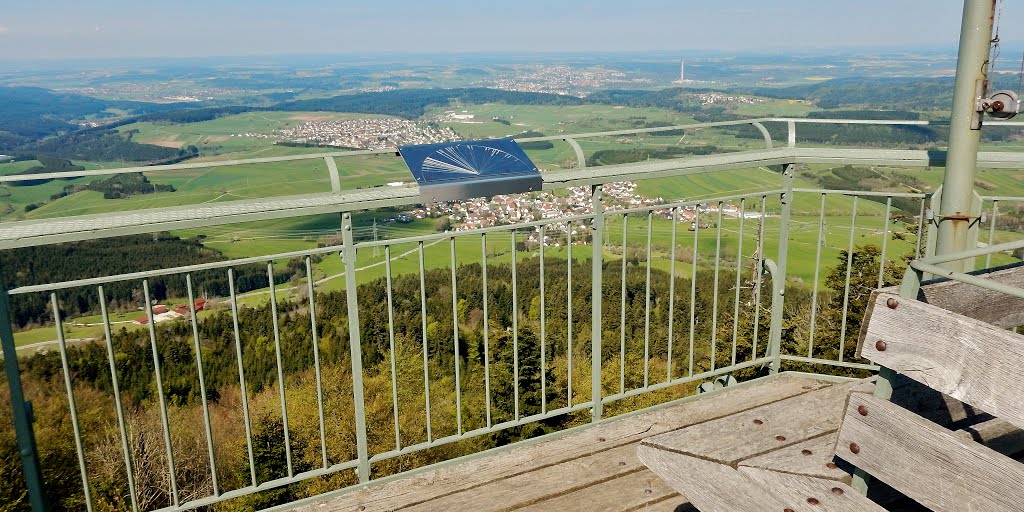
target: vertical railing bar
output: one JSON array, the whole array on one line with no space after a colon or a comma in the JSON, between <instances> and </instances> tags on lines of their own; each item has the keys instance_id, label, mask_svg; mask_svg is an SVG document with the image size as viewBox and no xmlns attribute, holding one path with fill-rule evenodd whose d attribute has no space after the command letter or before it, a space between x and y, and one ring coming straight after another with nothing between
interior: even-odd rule
<instances>
[{"instance_id":1,"label":"vertical railing bar","mask_svg":"<svg viewBox=\"0 0 1024 512\"><path fill-rule=\"evenodd\" d=\"M840 362L844 361L845 340L847 327L847 318L849 302L849 295L852 269L854 242L856 225L857 207L859 196L854 196L853 201L849 242L848 247L847 264L844 289L843 312L840 340L839 355L838 359Z\"/></svg>"},{"instance_id":2,"label":"vertical railing bar","mask_svg":"<svg viewBox=\"0 0 1024 512\"><path fill-rule=\"evenodd\" d=\"M491 400L489 354L489 325L488 302L487 269L487 243L486 239L487 233L481 233L482 263L481 267L482 275L482 295L483 317L484 364L485 397L486 425L489 429L492 425Z\"/></svg>"},{"instance_id":3,"label":"vertical railing bar","mask_svg":"<svg viewBox=\"0 0 1024 512\"><path fill-rule=\"evenodd\" d=\"M282 417L287 473L289 478L294 476L294 470L292 462L292 453L291 449L284 376L280 342L280 331L277 307L276 290L273 271L273 261L268 261L267 266L272 322L279 389Z\"/></svg>"},{"instance_id":4,"label":"vertical railing bar","mask_svg":"<svg viewBox=\"0 0 1024 512\"><path fill-rule=\"evenodd\" d=\"M518 327L518 294L517 271L516 229L510 230L512 246L511 254L512 306L513 352L513 367L514 417L517 422L520 417L520 394L519 387L520 383L519 372Z\"/></svg>"},{"instance_id":5,"label":"vertical railing bar","mask_svg":"<svg viewBox=\"0 0 1024 512\"><path fill-rule=\"evenodd\" d=\"M674 314L675 292L676 245L678 216L678 208L672 208L672 225L669 254L670 268L668 316L667 349L666 382L672 381L672 357L674 338Z\"/></svg>"},{"instance_id":6,"label":"vertical railing bar","mask_svg":"<svg viewBox=\"0 0 1024 512\"><path fill-rule=\"evenodd\" d=\"M138 512L138 506L131 452L120 393L109 316L107 309L103 286L99 285L98 292L106 346L117 418L123 453L125 460L127 479L132 510ZM200 383L204 407L204 418L207 429L208 446L210 453L211 474L213 475L214 495L218 494L216 471L213 458L212 445L209 429L209 415L206 406L205 389L203 385L201 363L200 364Z\"/></svg>"},{"instance_id":7,"label":"vertical railing bar","mask_svg":"<svg viewBox=\"0 0 1024 512\"><path fill-rule=\"evenodd\" d=\"M653 211L648 211L647 234L647 250L646 273L645 306L644 347L644 387L649 387L650 320L651 294L651 269L652 247L652 233Z\"/></svg>"},{"instance_id":8,"label":"vertical railing bar","mask_svg":"<svg viewBox=\"0 0 1024 512\"><path fill-rule=\"evenodd\" d=\"M429 364L429 355L427 329L427 315L425 291L424 250L424 245L421 240L418 244L418 258L420 289L422 342L422 355L425 399L426 429L427 441L431 443L433 439L432 432L432 427L430 397Z\"/></svg>"},{"instance_id":9,"label":"vertical railing bar","mask_svg":"<svg viewBox=\"0 0 1024 512\"><path fill-rule=\"evenodd\" d=\"M741 283L741 279L743 264L743 248L745 209L745 198L740 198L739 215L739 231L737 253L734 308L733 325L732 354L731 365L737 365L738 337L739 332L738 329Z\"/></svg>"},{"instance_id":10,"label":"vertical railing bar","mask_svg":"<svg viewBox=\"0 0 1024 512\"><path fill-rule=\"evenodd\" d=\"M143 280L144 297L146 302L146 310L148 317L147 323L152 351L159 405L161 410L161 418L170 479L170 488L173 506L178 506L179 502L175 465L172 448L167 410L162 381L162 374L155 330L155 321L149 287L148 280Z\"/></svg>"},{"instance_id":11,"label":"vertical railing bar","mask_svg":"<svg viewBox=\"0 0 1024 512\"><path fill-rule=\"evenodd\" d=\"M759 335L763 278L764 246L764 238L766 219L766 211L767 195L761 196L757 241L757 260L755 264L754 278L755 312L753 329L752 352L752 357L756 358Z\"/></svg>"},{"instance_id":12,"label":"vertical railing bar","mask_svg":"<svg viewBox=\"0 0 1024 512\"><path fill-rule=\"evenodd\" d=\"M918 222L917 237L915 247L914 259L921 257L921 251L922 241L925 235L926 209L927 197L922 197L921 200Z\"/></svg>"},{"instance_id":13,"label":"vertical railing bar","mask_svg":"<svg viewBox=\"0 0 1024 512\"><path fill-rule=\"evenodd\" d=\"M591 211L593 215L591 236L592 244L591 268L592 272L591 293L592 310L591 319L591 382L592 422L599 422L603 416L602 385L603 308L602 304L603 292L603 228L604 220L603 191L601 185L593 185L591 189Z\"/></svg>"},{"instance_id":14,"label":"vertical railing bar","mask_svg":"<svg viewBox=\"0 0 1024 512\"><path fill-rule=\"evenodd\" d=\"M233 269L228 269L229 291L233 324L233 329L236 351L243 415L246 437L246 443L250 469L251 484L255 487L257 483L255 461L252 443L251 426L248 403L246 381L245 383L243 356L238 318L237 298L234 281L234 273Z\"/></svg>"},{"instance_id":15,"label":"vertical railing bar","mask_svg":"<svg viewBox=\"0 0 1024 512\"><path fill-rule=\"evenodd\" d=\"M813 351L816 328L816 323L818 303L818 287L820 271L820 266L823 243L825 221L826 193L822 193L820 200L819 227L816 248L816 255L812 288L811 308L810 317L808 348L808 353L807 357L813 357Z\"/></svg>"},{"instance_id":16,"label":"vertical railing bar","mask_svg":"<svg viewBox=\"0 0 1024 512\"><path fill-rule=\"evenodd\" d=\"M718 200L718 211L716 225L716 245L715 262L713 278L712 326L711 331L711 371L715 370L717 366L717 333L718 307L719 287L721 248L721 231L723 202Z\"/></svg>"},{"instance_id":17,"label":"vertical railing bar","mask_svg":"<svg viewBox=\"0 0 1024 512\"><path fill-rule=\"evenodd\" d=\"M620 370L620 393L624 393L625 389L625 371L626 333L626 291L627 259L628 215L623 213L622 250L620 303L620 362L619 366Z\"/></svg>"},{"instance_id":18,"label":"vertical railing bar","mask_svg":"<svg viewBox=\"0 0 1024 512\"><path fill-rule=\"evenodd\" d=\"M197 314L195 303L194 289L191 274L186 274L186 284L194 346L201 397L201 405L203 410L204 424L213 488L213 494L216 496L220 494L218 477L216 468L211 421L209 411L203 364ZM106 316L106 309L101 285L100 289L101 299L101 310L104 316L105 330L109 340L109 320ZM115 398L117 393L115 383Z\"/></svg>"},{"instance_id":19,"label":"vertical railing bar","mask_svg":"<svg viewBox=\"0 0 1024 512\"><path fill-rule=\"evenodd\" d=\"M341 217L343 250L342 256L344 261L346 301L348 322L350 358L354 412L354 423L356 439L357 471L359 482L364 484L370 480L370 467L363 378L363 361L358 301L358 289L356 281L356 268L357 254L354 239L351 213L343 213Z\"/></svg>"},{"instance_id":20,"label":"vertical railing bar","mask_svg":"<svg viewBox=\"0 0 1024 512\"><path fill-rule=\"evenodd\" d=\"M567 407L573 406L572 380L573 358L573 347L572 324L573 320L572 297L572 267L573 263L572 250L571 223L567 225L567 305L566 309L567 315L567 345L566 349L567 353Z\"/></svg>"},{"instance_id":21,"label":"vertical railing bar","mask_svg":"<svg viewBox=\"0 0 1024 512\"><path fill-rule=\"evenodd\" d=\"M395 346L393 294L392 283L391 258L391 244L385 246L385 267L386 277L388 313L389 347L391 354L390 360L391 366L391 374L395 439L396 450L400 450L401 446L399 420L399 401L397 383L397 376Z\"/></svg>"},{"instance_id":22,"label":"vertical railing bar","mask_svg":"<svg viewBox=\"0 0 1024 512\"><path fill-rule=\"evenodd\" d=\"M998 199L993 199L992 216L990 223L989 230L988 245L991 246L994 244L994 239L996 224L996 220L998 213ZM991 263L992 253L986 254L986 259L985 268L991 268Z\"/></svg>"},{"instance_id":23,"label":"vertical railing bar","mask_svg":"<svg viewBox=\"0 0 1024 512\"><path fill-rule=\"evenodd\" d=\"M885 216L882 233L882 237L880 260L878 273L877 288L881 288L883 286L884 280L887 246L889 235L889 225L891 214L892 200L892 196L887 196Z\"/></svg>"},{"instance_id":24,"label":"vertical railing bar","mask_svg":"<svg viewBox=\"0 0 1024 512\"><path fill-rule=\"evenodd\" d=\"M453 339L454 367L457 423L457 431L460 436L463 432L462 415L461 384L460 363L461 357L459 343L459 335L457 281L456 240L454 236L450 238L451 289L452 297L453 331Z\"/></svg>"},{"instance_id":25,"label":"vertical railing bar","mask_svg":"<svg viewBox=\"0 0 1024 512\"><path fill-rule=\"evenodd\" d=\"M695 341L696 319L695 315L697 271L699 252L698 254L700 222L700 204L694 205L694 243L692 263L691 282L690 307L689 344L689 361L688 376L694 375L694 353Z\"/></svg>"},{"instance_id":26,"label":"vertical railing bar","mask_svg":"<svg viewBox=\"0 0 1024 512\"><path fill-rule=\"evenodd\" d=\"M63 326L56 293L50 293L51 301L57 335L65 386L68 396L68 400L75 444L78 459L87 511L92 511L92 502L91 491L86 466L85 454L83 446L74 392L68 360ZM174 459L170 459L172 466ZM173 476L173 468L170 472Z\"/></svg>"},{"instance_id":27,"label":"vertical railing bar","mask_svg":"<svg viewBox=\"0 0 1024 512\"><path fill-rule=\"evenodd\" d=\"M320 438L322 461L322 467L326 469L329 465L327 452L323 398L322 376L320 360L320 354L315 302L315 282L313 276L311 258L306 255L305 263L309 300L310 315L315 377L317 391L318 423Z\"/></svg>"},{"instance_id":28,"label":"vertical railing bar","mask_svg":"<svg viewBox=\"0 0 1024 512\"><path fill-rule=\"evenodd\" d=\"M545 268L545 253L544 249L545 243L545 225L539 226L539 237L540 241L539 252L539 289L540 310L539 314L540 326L540 346L541 368L541 414L547 414L546 383L547 372L546 353L546 331Z\"/></svg>"}]
</instances>

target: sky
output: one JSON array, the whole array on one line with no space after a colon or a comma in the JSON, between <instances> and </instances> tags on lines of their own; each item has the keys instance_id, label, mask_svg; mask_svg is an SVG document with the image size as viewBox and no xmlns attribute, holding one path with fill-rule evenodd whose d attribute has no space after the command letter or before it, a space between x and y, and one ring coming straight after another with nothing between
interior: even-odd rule
<instances>
[{"instance_id":1,"label":"sky","mask_svg":"<svg viewBox=\"0 0 1024 512\"><path fill-rule=\"evenodd\" d=\"M487 0L247 0L243 1L211 0L33 0L6 2L0 9L0 60L325 54L613 51L748 51L867 47L925 47L956 48L963 3L957 0L519 0L515 2ZM1011 2L1002 9L1003 41L1024 41L1024 2Z\"/></svg>"}]
</instances>

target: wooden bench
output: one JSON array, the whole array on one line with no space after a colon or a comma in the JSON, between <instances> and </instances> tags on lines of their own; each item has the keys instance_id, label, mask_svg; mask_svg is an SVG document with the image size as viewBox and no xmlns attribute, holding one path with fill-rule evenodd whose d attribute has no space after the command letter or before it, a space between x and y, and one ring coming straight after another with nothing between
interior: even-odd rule
<instances>
[{"instance_id":1,"label":"wooden bench","mask_svg":"<svg viewBox=\"0 0 1024 512\"><path fill-rule=\"evenodd\" d=\"M638 449L639 459L701 511L890 511L899 497L914 510L955 511L1024 511L1024 465L1008 455L1020 454L1024 444L1024 337L1006 329L1024 323L1024 300L953 281L936 281L923 284L916 300L901 298L894 288L876 290L869 301L858 349L860 356L899 374L892 401L874 394L870 383L850 383L828 395L820 392L770 404L743 413L646 439ZM990 279L1024 288L1024 265L980 272ZM872 486L871 499L848 486L854 466L882 483Z\"/></svg>"}]
</instances>

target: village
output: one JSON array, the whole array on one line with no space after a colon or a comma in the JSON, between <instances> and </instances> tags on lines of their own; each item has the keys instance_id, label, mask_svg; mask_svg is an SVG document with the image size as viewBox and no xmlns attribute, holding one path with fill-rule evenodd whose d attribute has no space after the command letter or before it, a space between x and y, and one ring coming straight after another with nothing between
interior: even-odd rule
<instances>
[{"instance_id":1,"label":"village","mask_svg":"<svg viewBox=\"0 0 1024 512\"><path fill-rule=\"evenodd\" d=\"M539 192L527 194L499 195L491 197L429 204L405 213L399 218L404 220L449 217L455 232L519 223L559 219L590 215L592 211L590 196L584 187L567 188L567 194L559 195L548 192ZM666 200L660 197L650 198L637 194L635 182L625 181L603 185L606 211L650 207L665 204ZM539 241L539 227L527 236L527 241L557 247L572 239L574 243L586 244L586 237L580 235L587 224L586 219L557 222L545 225L545 240ZM676 221L694 230L698 215L710 213L717 214L720 205L712 204L680 208L676 214ZM724 217L738 218L742 213L735 204L721 204L721 212ZM672 209L653 209L656 216L669 220L673 218ZM743 218L760 218L760 212L743 211ZM705 220L701 219L701 228L706 226Z\"/></svg>"},{"instance_id":2,"label":"village","mask_svg":"<svg viewBox=\"0 0 1024 512\"><path fill-rule=\"evenodd\" d=\"M457 132L450 128L393 118L358 118L360 119L306 122L292 128L278 130L271 134L254 132L235 133L231 137L244 137L279 140L299 144L365 149L379 149L407 145L426 144L461 140Z\"/></svg>"}]
</instances>

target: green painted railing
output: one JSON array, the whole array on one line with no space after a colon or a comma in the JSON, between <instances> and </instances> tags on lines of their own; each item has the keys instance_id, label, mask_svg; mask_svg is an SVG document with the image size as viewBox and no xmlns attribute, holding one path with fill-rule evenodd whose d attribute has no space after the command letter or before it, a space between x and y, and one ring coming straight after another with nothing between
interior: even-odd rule
<instances>
[{"instance_id":1,"label":"green painted railing","mask_svg":"<svg viewBox=\"0 0 1024 512\"><path fill-rule=\"evenodd\" d=\"M894 199L915 204L911 239L902 241L915 258L925 253L930 194L816 189L794 187L796 164L815 164L925 167L942 163L942 151L796 147L797 124L810 122L922 125L922 121L761 119L525 139L566 141L578 157L578 168L544 173L545 191L582 187L589 201L585 213L538 221L385 240L356 240L351 214L368 208L415 205L418 197L415 187L343 191L334 158L391 151L359 151L0 178L0 182L136 172L157 173L289 160L326 160L332 186L330 193L1 224L0 249L150 232L328 213L341 215L341 245L119 275L98 275L88 279L32 285L0 292L0 316L9 317L9 301L28 294L48 293L86 509L93 510L87 431L82 433L59 293L71 289L92 289L99 299L103 338L92 342L105 346L127 487L125 508L171 510L195 508L323 476L354 470L357 480L334 493L409 474L375 475L375 467L420 451L571 415L595 423L611 420L606 408L620 414L629 400L742 372L763 376L790 368L831 374L878 369L848 355L857 335L848 320L856 284L854 253L867 241L880 242L876 284L882 285L889 265L902 261L893 255ZM202 425L176 425L170 417L157 348L165 334L151 320L146 328L153 359L164 468L167 486L146 492L166 495L157 507L140 506L133 436L123 409L109 304L103 288L114 283L139 283L149 319L153 319L152 280L182 275L187 283L192 353L201 389ZM193 275L199 272L222 272L231 284L227 300L239 382L248 484L225 489L214 446ZM242 337L235 268L253 264L266 265L277 390L284 443L284 475L260 479L242 349L253 341ZM304 297L294 299L310 313L310 367L315 376L317 430L310 438L317 464L298 468L289 426L288 382L281 351L296 340L282 339L274 262L297 259L306 270ZM588 167L578 140L592 137L753 124L764 136L766 149L654 162ZM313 276L313 259L335 255L343 265L347 335L354 444L341 459L328 448L321 344L323 300ZM726 191L715 197L628 208L613 207L602 194L606 184L622 181L685 176L761 166L781 166L777 186L737 195ZM366 291L357 284L360 265L371 251L383 251L387 330L391 418L367 418L366 384L364 322L360 317ZM419 316L422 362L424 438L404 440L399 416L412 405L399 396L394 323L398 314ZM24 395L11 322L0 328L18 445L32 508L45 510L42 473L33 435L33 410ZM483 418L469 418L464 412L467 391L462 384L471 363L460 351L459 298L471 294L482 301L481 341L483 390ZM527 264L539 268L538 313L540 383L539 404L528 404L522 393L520 338L528 307L516 270ZM184 427L203 431L210 481L207 488L185 492L176 471L175 430ZM450 268L451 339L430 339L427 276L431 267ZM419 312L396 311L392 263L407 255L417 262ZM509 411L492 402L498 335L511 349L512 393ZM462 247L479 247L480 289L467 290L459 278ZM993 245L1000 206L1024 200L1016 197L986 197L992 215L985 226L990 250L977 253L987 260L1009 246ZM981 167L1024 170L1024 153L980 153ZM806 309L786 304L787 295L801 289L793 270L798 258L811 272L804 281ZM511 300L511 328L499 334L491 321L495 300ZM658 252L668 252L667 301L655 291ZM551 359L557 355L567 358L566 389L552 390ZM451 378L453 414L431 394L432 383ZM763 124L782 122L790 130L786 147L776 148ZM839 325L821 325L824 292L841 310ZM509 298L489 287L488 272L511 273ZM430 346L450 343L455 357L442 372ZM729 257L732 234L724 227L726 206L736 206L736 251ZM833 203L848 206L849 221L832 237ZM566 266L551 266L552 234L558 234ZM565 299L566 319L547 317L553 295ZM565 274L566 289L555 290L545 282L554 267ZM667 248L653 237L655 221L670 223ZM634 317L626 301L630 291L642 295L643 315ZM588 304L590 329L580 330L582 319L572 317L577 303ZM448 261L428 261L426 249L447 244ZM554 319L565 324L566 339L553 340L547 328ZM817 234L811 247L796 244L795 230ZM698 269L711 275L711 298L699 285ZM835 248L846 258L830 271L826 260ZM573 389L573 378L590 374L590 389ZM793 208L798 199L817 205L817 215ZM827 292L824 281L831 271L844 285ZM786 322L807 325L806 332L784 335ZM692 246L689 266L678 264L680 248ZM837 346L820 352L825 328ZM692 229L679 231L683 212L693 216ZM918 271L934 272L924 259L910 265ZM666 365L656 373L651 361L663 357ZM566 397L552 404L548 392ZM636 364L627 345L642 355ZM441 429L432 419L454 425ZM541 242L528 248L527 236ZM799 342L783 347L784 337ZM845 244L828 241L842 235Z\"/></svg>"}]
</instances>

